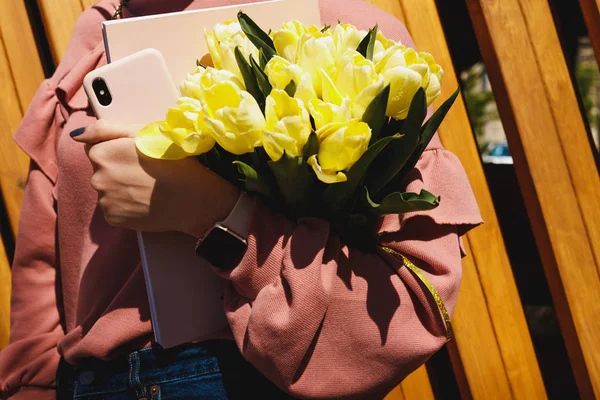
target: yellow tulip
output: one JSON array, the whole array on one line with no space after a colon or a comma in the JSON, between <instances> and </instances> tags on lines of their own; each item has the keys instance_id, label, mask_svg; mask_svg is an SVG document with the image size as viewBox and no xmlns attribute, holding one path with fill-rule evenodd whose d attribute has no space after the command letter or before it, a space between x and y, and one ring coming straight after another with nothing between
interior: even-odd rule
<instances>
[{"instance_id":1,"label":"yellow tulip","mask_svg":"<svg viewBox=\"0 0 600 400\"><path fill-rule=\"evenodd\" d=\"M229 81L225 81L212 86L204 92L204 121L208 131L220 146L232 154L240 155L252 152L259 143L266 124L261 110L254 97L247 92L242 90L236 85Z\"/></svg>"},{"instance_id":2,"label":"yellow tulip","mask_svg":"<svg viewBox=\"0 0 600 400\"><path fill-rule=\"evenodd\" d=\"M306 143L311 132L311 128L310 117L301 100L290 97L284 90L274 89L266 100L265 114L266 116L266 128L263 135L262 143L265 150L269 156L273 161L278 161L282 156L284 151L291 156L301 156L303 148Z\"/></svg>"},{"instance_id":3,"label":"yellow tulip","mask_svg":"<svg viewBox=\"0 0 600 400\"><path fill-rule=\"evenodd\" d=\"M318 154L309 158L308 163L313 169L319 180L328 184L343 182L347 180L347 175L343 172L349 170L362 156L367 149L371 138L371 130L367 124L358 120L354 120L348 123L333 123L328 125L317 131L317 135L320 140L320 148Z\"/></svg>"},{"instance_id":4,"label":"yellow tulip","mask_svg":"<svg viewBox=\"0 0 600 400\"><path fill-rule=\"evenodd\" d=\"M283 57L278 56L274 56L267 64L265 68L265 72L269 79L269 81L274 88L284 90L289 85L291 81L299 82L303 72L301 68L297 65L292 63Z\"/></svg>"},{"instance_id":5,"label":"yellow tulip","mask_svg":"<svg viewBox=\"0 0 600 400\"><path fill-rule=\"evenodd\" d=\"M441 78L443 78L443 71L440 66L435 63L432 56L426 53L417 53L414 49L405 47L401 45L395 45L386 50L384 54L376 65L377 72L383 75L385 83L391 85L389 102L386 114L397 119L405 119L409 110L411 102L419 88L424 88L427 95L427 105L431 104L441 92Z\"/></svg>"},{"instance_id":6,"label":"yellow tulip","mask_svg":"<svg viewBox=\"0 0 600 400\"><path fill-rule=\"evenodd\" d=\"M396 45L396 42L386 37L380 29L377 33L376 40L374 50L373 62L377 64L381 59L384 55L386 50L392 46Z\"/></svg>"},{"instance_id":7,"label":"yellow tulip","mask_svg":"<svg viewBox=\"0 0 600 400\"><path fill-rule=\"evenodd\" d=\"M428 63L429 68L430 72L429 78L429 82L426 88L427 101L428 105L432 103L441 93L441 85L444 76L444 72L440 65L435 62L434 58L430 53L420 52L419 55L420 58Z\"/></svg>"},{"instance_id":8,"label":"yellow tulip","mask_svg":"<svg viewBox=\"0 0 600 400\"><path fill-rule=\"evenodd\" d=\"M241 89L245 91L245 86L242 80L233 73L226 70L220 70L210 67L209 68L197 67L197 70L193 73L189 74L182 84L180 85L180 89L182 96L202 100L204 91L218 83L229 81L233 83Z\"/></svg>"},{"instance_id":9,"label":"yellow tulip","mask_svg":"<svg viewBox=\"0 0 600 400\"><path fill-rule=\"evenodd\" d=\"M203 121L203 107L200 101L195 99L182 97L177 102L178 107L169 109L167 113L166 120L160 127L163 134L172 141L183 149L190 156L206 153L214 147L215 141L207 131L206 127Z\"/></svg>"},{"instance_id":10,"label":"yellow tulip","mask_svg":"<svg viewBox=\"0 0 600 400\"><path fill-rule=\"evenodd\" d=\"M296 85L296 92L294 97L301 99L306 106L316 95L311 75L309 73L305 72L297 65L292 63L284 58L275 55L266 65L265 72L273 88L278 89L285 90L288 85L293 81Z\"/></svg>"},{"instance_id":11,"label":"yellow tulip","mask_svg":"<svg viewBox=\"0 0 600 400\"><path fill-rule=\"evenodd\" d=\"M352 109L353 118L362 118L366 109L376 96L384 87L384 81L377 73L374 63L363 56L355 50L348 50L337 60L336 71L332 79L335 87L341 95L351 99ZM329 79L324 75L321 76L326 80ZM323 82L324 88L327 83Z\"/></svg>"},{"instance_id":12,"label":"yellow tulip","mask_svg":"<svg viewBox=\"0 0 600 400\"><path fill-rule=\"evenodd\" d=\"M283 27L271 33L275 48L278 54L282 57L293 63L296 62L298 47L301 37L309 31L301 22L293 20L282 25Z\"/></svg>"},{"instance_id":13,"label":"yellow tulip","mask_svg":"<svg viewBox=\"0 0 600 400\"><path fill-rule=\"evenodd\" d=\"M160 127L165 121L160 122L154 122L143 127L138 134L136 138L136 146L139 151L146 156L154 159L171 160L180 160L188 157L189 156L184 150L162 134Z\"/></svg>"},{"instance_id":14,"label":"yellow tulip","mask_svg":"<svg viewBox=\"0 0 600 400\"><path fill-rule=\"evenodd\" d=\"M321 69L330 74L335 66L335 57L336 49L331 30L325 32L313 31L303 35L300 41L297 59L297 64L301 67L303 71L308 72L311 76L317 96L321 97L321 84L320 71Z\"/></svg>"},{"instance_id":15,"label":"yellow tulip","mask_svg":"<svg viewBox=\"0 0 600 400\"><path fill-rule=\"evenodd\" d=\"M170 108L167 113L166 120L159 123L150 124L143 128L138 135L136 142L138 149L144 154L152 158L165 159L179 159L206 153L214 147L215 141L208 132L203 122L203 107L199 100L183 97L178 100L177 107Z\"/></svg>"},{"instance_id":16,"label":"yellow tulip","mask_svg":"<svg viewBox=\"0 0 600 400\"><path fill-rule=\"evenodd\" d=\"M258 50L247 37L242 30L239 22L232 20L224 23L215 25L213 31L209 31L205 29L205 37L214 67L218 69L224 69L233 73L242 80L242 76L235 57L235 48L239 46L243 55L248 59L252 55L258 60Z\"/></svg>"},{"instance_id":17,"label":"yellow tulip","mask_svg":"<svg viewBox=\"0 0 600 400\"><path fill-rule=\"evenodd\" d=\"M325 96L326 101L316 98L310 101L309 106L310 113L314 120L317 131L329 124L334 123L347 123L352 120L351 102L349 98Z\"/></svg>"},{"instance_id":18,"label":"yellow tulip","mask_svg":"<svg viewBox=\"0 0 600 400\"><path fill-rule=\"evenodd\" d=\"M367 34L367 31L362 30L358 30L354 25L346 24L338 24L333 30L333 36L336 48L336 56L340 57L348 50L356 50L363 39Z\"/></svg>"}]
</instances>

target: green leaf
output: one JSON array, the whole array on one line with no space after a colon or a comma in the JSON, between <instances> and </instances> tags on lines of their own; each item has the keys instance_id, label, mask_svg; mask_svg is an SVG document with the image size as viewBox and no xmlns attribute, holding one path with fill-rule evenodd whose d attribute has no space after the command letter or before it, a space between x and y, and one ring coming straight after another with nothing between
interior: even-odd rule
<instances>
[{"instance_id":1,"label":"green leaf","mask_svg":"<svg viewBox=\"0 0 600 400\"><path fill-rule=\"evenodd\" d=\"M332 184L324 191L324 198L326 202L330 206L333 211L344 211L344 205L355 192L362 182L369 167L378 155L392 142L401 138L400 134L380 139L367 149L367 150L359 160L347 173L347 182Z\"/></svg>"},{"instance_id":2,"label":"green leaf","mask_svg":"<svg viewBox=\"0 0 600 400\"><path fill-rule=\"evenodd\" d=\"M311 195L317 187L318 183L315 175L304 162L302 157L293 157L284 152L283 156L276 162L270 160L269 165L275 177L280 192L287 207L296 215L305 215L312 206L315 197Z\"/></svg>"},{"instance_id":3,"label":"green leaf","mask_svg":"<svg viewBox=\"0 0 600 400\"><path fill-rule=\"evenodd\" d=\"M277 183L274 176L269 164L271 160L266 152L263 147L256 147L253 153L251 153L251 164L267 185L273 188L277 188Z\"/></svg>"},{"instance_id":4,"label":"green leaf","mask_svg":"<svg viewBox=\"0 0 600 400\"><path fill-rule=\"evenodd\" d=\"M273 189L267 185L264 181L259 175L254 168L240 161L236 161L233 163L238 169L239 173L243 175L245 179L244 180L246 191L251 192L258 193L271 199L274 199Z\"/></svg>"},{"instance_id":5,"label":"green leaf","mask_svg":"<svg viewBox=\"0 0 600 400\"><path fill-rule=\"evenodd\" d=\"M372 61L373 59L374 50L378 28L377 24L373 29L369 30L368 34L363 39L356 50L366 58Z\"/></svg>"},{"instance_id":6,"label":"green leaf","mask_svg":"<svg viewBox=\"0 0 600 400\"><path fill-rule=\"evenodd\" d=\"M404 193L396 192L389 195L379 204L375 203L370 197L368 189L363 186L361 202L366 206L368 212L375 215L401 214L418 211L428 211L437 208L440 203L440 198L425 190L421 190L420 194L414 193Z\"/></svg>"},{"instance_id":7,"label":"green leaf","mask_svg":"<svg viewBox=\"0 0 600 400\"><path fill-rule=\"evenodd\" d=\"M402 132L403 134L414 131L420 133L424 121L427 115L427 99L426 94L423 88L419 88L417 92L413 98L410 105L409 112L402 126Z\"/></svg>"},{"instance_id":8,"label":"green leaf","mask_svg":"<svg viewBox=\"0 0 600 400\"><path fill-rule=\"evenodd\" d=\"M271 85L267 76L261 67L257 64L252 55L251 54L250 59L251 66L257 81L259 87L263 93L266 99L271 93L272 89L272 85Z\"/></svg>"},{"instance_id":9,"label":"green leaf","mask_svg":"<svg viewBox=\"0 0 600 400\"><path fill-rule=\"evenodd\" d=\"M406 120L397 120L393 118L390 118L386 126L385 126L381 135L383 137L391 136L399 132L402 132L402 128L405 121Z\"/></svg>"},{"instance_id":10,"label":"green leaf","mask_svg":"<svg viewBox=\"0 0 600 400\"><path fill-rule=\"evenodd\" d=\"M307 142L304 147L303 150L303 157L306 161L307 160L312 156L318 154L320 143L317 136L315 132L313 131L310 135Z\"/></svg>"},{"instance_id":11,"label":"green leaf","mask_svg":"<svg viewBox=\"0 0 600 400\"><path fill-rule=\"evenodd\" d=\"M235 57L245 83L246 89L256 100L260 107L264 112L265 102L265 97L258 84L257 79L252 67L246 59L238 46L235 49Z\"/></svg>"},{"instance_id":12,"label":"green leaf","mask_svg":"<svg viewBox=\"0 0 600 400\"><path fill-rule=\"evenodd\" d=\"M277 55L273 42L269 35L265 32L246 14L241 11L238 14L238 19L242 30L253 44L260 50L263 50L267 63L273 56Z\"/></svg>"},{"instance_id":13,"label":"green leaf","mask_svg":"<svg viewBox=\"0 0 600 400\"><path fill-rule=\"evenodd\" d=\"M457 89L438 109L428 121L422 127L418 145L402 168L398 173L383 189L379 194L385 194L397 191L403 183L410 172L415 166L423 153L458 96L460 89Z\"/></svg>"},{"instance_id":14,"label":"green leaf","mask_svg":"<svg viewBox=\"0 0 600 400\"><path fill-rule=\"evenodd\" d=\"M261 69L264 71L268 62L268 61L266 58L264 51L261 49L259 49L259 61Z\"/></svg>"},{"instance_id":15,"label":"green leaf","mask_svg":"<svg viewBox=\"0 0 600 400\"><path fill-rule=\"evenodd\" d=\"M330 29L331 27L331 25L326 25L321 29L321 33L323 33Z\"/></svg>"},{"instance_id":16,"label":"green leaf","mask_svg":"<svg viewBox=\"0 0 600 400\"><path fill-rule=\"evenodd\" d=\"M401 138L388 146L374 162L369 170L369 173L366 180L366 184L371 193L376 197L380 190L399 173L410 158L420 141L420 134L422 125L427 113L426 94L421 87L412 100L408 115L402 126L402 134Z\"/></svg>"},{"instance_id":17,"label":"green leaf","mask_svg":"<svg viewBox=\"0 0 600 400\"><path fill-rule=\"evenodd\" d=\"M368 124L371 129L372 134L371 139L371 144L378 140L387 121L386 112L390 91L390 85L387 85L373 100L369 105L363 114L362 121Z\"/></svg>"},{"instance_id":18,"label":"green leaf","mask_svg":"<svg viewBox=\"0 0 600 400\"><path fill-rule=\"evenodd\" d=\"M296 84L293 80L286 86L285 90L290 97L294 97L297 89L297 85Z\"/></svg>"},{"instance_id":19,"label":"green leaf","mask_svg":"<svg viewBox=\"0 0 600 400\"><path fill-rule=\"evenodd\" d=\"M460 92L460 88L457 88L455 92L440 106L432 116L425 124L422 128L421 133L422 138L420 145L424 145L423 151L429 143L433 137L449 111L453 105Z\"/></svg>"}]
</instances>

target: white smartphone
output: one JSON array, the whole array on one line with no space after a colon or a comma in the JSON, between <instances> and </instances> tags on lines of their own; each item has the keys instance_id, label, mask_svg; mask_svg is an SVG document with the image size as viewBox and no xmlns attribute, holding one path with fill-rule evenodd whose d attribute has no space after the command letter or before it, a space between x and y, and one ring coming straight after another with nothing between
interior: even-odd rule
<instances>
[{"instance_id":1,"label":"white smartphone","mask_svg":"<svg viewBox=\"0 0 600 400\"><path fill-rule=\"evenodd\" d=\"M195 255L196 238L179 232L149 233L138 232L138 239L144 271L155 338L156 342L166 348L193 341L208 338L228 327L223 309L222 296L226 282L211 270L207 262ZM146 49L90 72L84 79L84 88L97 118L121 123L145 125L151 122L163 120L169 107L174 106L180 94L172 79L163 56L157 49Z\"/></svg>"},{"instance_id":2,"label":"white smartphone","mask_svg":"<svg viewBox=\"0 0 600 400\"><path fill-rule=\"evenodd\" d=\"M167 109L175 105L180 93L169 75L166 62L160 52L154 49L146 49L88 73L84 79L84 88L95 113L98 118L130 124L143 124L164 119Z\"/></svg>"}]
</instances>

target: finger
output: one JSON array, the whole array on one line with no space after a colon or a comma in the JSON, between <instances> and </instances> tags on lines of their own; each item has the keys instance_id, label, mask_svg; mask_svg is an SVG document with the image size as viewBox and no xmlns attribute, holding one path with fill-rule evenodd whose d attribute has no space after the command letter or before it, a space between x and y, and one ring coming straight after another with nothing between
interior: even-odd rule
<instances>
[{"instance_id":1,"label":"finger","mask_svg":"<svg viewBox=\"0 0 600 400\"><path fill-rule=\"evenodd\" d=\"M121 138L135 138L142 126L140 125L127 124L111 122L104 120L99 120L85 128L80 128L71 132L70 135L75 141L90 144L95 144Z\"/></svg>"}]
</instances>

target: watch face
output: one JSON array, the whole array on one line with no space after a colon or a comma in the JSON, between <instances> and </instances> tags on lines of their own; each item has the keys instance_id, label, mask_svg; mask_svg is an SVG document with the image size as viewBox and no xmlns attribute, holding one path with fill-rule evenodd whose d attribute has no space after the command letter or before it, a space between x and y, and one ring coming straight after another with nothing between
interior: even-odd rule
<instances>
[{"instance_id":1,"label":"watch face","mask_svg":"<svg viewBox=\"0 0 600 400\"><path fill-rule=\"evenodd\" d=\"M222 227L216 226L201 242L197 249L197 255L205 259L214 266L221 269L230 270L236 267L241 260L247 248L247 244L243 240L228 232Z\"/></svg>"}]
</instances>

